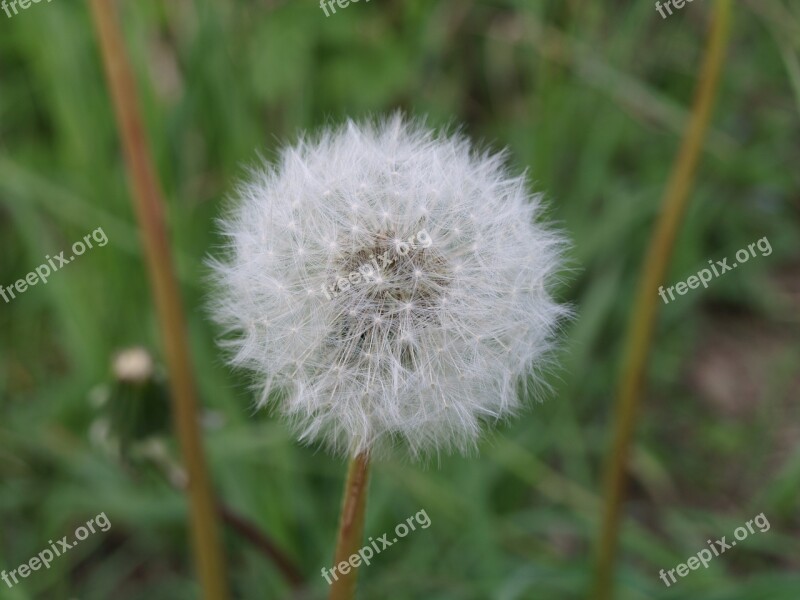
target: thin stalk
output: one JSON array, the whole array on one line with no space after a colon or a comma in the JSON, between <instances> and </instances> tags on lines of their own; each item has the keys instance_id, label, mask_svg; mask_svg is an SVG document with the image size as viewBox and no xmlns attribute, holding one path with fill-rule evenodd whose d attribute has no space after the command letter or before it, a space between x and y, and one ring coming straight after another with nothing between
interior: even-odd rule
<instances>
[{"instance_id":1,"label":"thin stalk","mask_svg":"<svg viewBox=\"0 0 800 600\"><path fill-rule=\"evenodd\" d=\"M281 573L294 591L302 591L305 587L305 580L300 570L288 556L283 551L258 525L226 505L220 502L217 507L223 522L235 531L272 562Z\"/></svg>"},{"instance_id":2,"label":"thin stalk","mask_svg":"<svg viewBox=\"0 0 800 600\"><path fill-rule=\"evenodd\" d=\"M362 453L353 458L349 465L347 479L344 492L337 544L334 561L334 566L348 561L350 556L356 553L362 547L368 480L369 459L366 453ZM357 577L357 569L350 568L349 572L343 575L338 568L336 574L339 578L332 581L329 600L352 600L355 596Z\"/></svg>"},{"instance_id":3,"label":"thin stalk","mask_svg":"<svg viewBox=\"0 0 800 600\"><path fill-rule=\"evenodd\" d=\"M301 570L273 539L254 522L219 500L216 507L222 522L237 533L276 566L293 590L298 591L305 589L305 581ZM165 445L153 443L143 447L140 451L144 457L148 458L167 482L182 493L187 493L187 475L185 469L174 460Z\"/></svg>"},{"instance_id":4,"label":"thin stalk","mask_svg":"<svg viewBox=\"0 0 800 600\"><path fill-rule=\"evenodd\" d=\"M619 385L614 416L614 429L612 446L607 460L602 521L596 560L593 600L609 600L613 593L613 576L618 546L620 517L626 479L626 466L659 305L658 288L663 282L672 253L678 229L684 214L708 127L724 61L732 12L730 0L716 0L711 31L698 77L698 85L691 116L662 201L662 210L646 256L625 347L625 359Z\"/></svg>"},{"instance_id":5,"label":"thin stalk","mask_svg":"<svg viewBox=\"0 0 800 600\"><path fill-rule=\"evenodd\" d=\"M216 507L198 425L197 398L188 345L185 319L173 266L163 215L164 202L148 147L137 98L137 89L111 0L89 0L106 75L112 98L132 187L135 208L162 335L171 391L174 423L187 473L192 539L196 569L201 581L204 597L208 600L227 600L229 596L224 560L219 537Z\"/></svg>"}]
</instances>

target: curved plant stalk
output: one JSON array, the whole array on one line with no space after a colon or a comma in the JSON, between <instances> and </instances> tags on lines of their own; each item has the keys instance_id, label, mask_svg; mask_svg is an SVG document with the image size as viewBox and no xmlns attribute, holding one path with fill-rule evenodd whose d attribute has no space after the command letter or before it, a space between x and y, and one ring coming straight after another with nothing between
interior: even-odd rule
<instances>
[{"instance_id":1,"label":"curved plant stalk","mask_svg":"<svg viewBox=\"0 0 800 600\"><path fill-rule=\"evenodd\" d=\"M658 309L658 288L665 277L679 226L684 214L708 127L724 61L732 10L730 0L716 0L712 27L701 68L698 75L698 85L690 120L663 197L661 213L646 256L626 344L625 358L615 406L613 443L607 460L603 511L592 600L610 600L613 592L613 576L617 553L621 510L624 493L627 459L632 437Z\"/></svg>"},{"instance_id":2,"label":"curved plant stalk","mask_svg":"<svg viewBox=\"0 0 800 600\"><path fill-rule=\"evenodd\" d=\"M294 591L300 593L307 586L301 570L271 537L254 522L221 501L217 501L217 510L222 523L237 533L274 564ZM140 450L142 456L146 457L173 488L186 494L188 477L184 468L175 461L165 445L158 443L149 443Z\"/></svg>"},{"instance_id":3,"label":"curved plant stalk","mask_svg":"<svg viewBox=\"0 0 800 600\"><path fill-rule=\"evenodd\" d=\"M274 541L255 523L221 502L218 505L218 511L222 521L274 564L294 591L300 593L305 589L305 582L302 572Z\"/></svg>"},{"instance_id":4,"label":"curved plant stalk","mask_svg":"<svg viewBox=\"0 0 800 600\"><path fill-rule=\"evenodd\" d=\"M369 475L369 460L366 453L362 453L353 458L350 463L344 492L337 544L334 561L334 567L342 562L347 562L350 556L358 552L362 545L367 492ZM351 568L348 573L343 574L337 569L338 579L332 581L329 600L352 600L355 596L357 577L357 569Z\"/></svg>"},{"instance_id":5,"label":"curved plant stalk","mask_svg":"<svg viewBox=\"0 0 800 600\"><path fill-rule=\"evenodd\" d=\"M216 508L198 426L197 397L189 353L185 320L174 270L163 215L164 202L148 147L137 100L137 89L114 12L110 0L91 0L90 4L101 53L122 141L133 192L134 203L161 328L173 402L173 418L188 476L187 492L189 497L192 537L197 571L201 581L204 597L208 600L227 600L229 596L223 554L220 544Z\"/></svg>"}]
</instances>

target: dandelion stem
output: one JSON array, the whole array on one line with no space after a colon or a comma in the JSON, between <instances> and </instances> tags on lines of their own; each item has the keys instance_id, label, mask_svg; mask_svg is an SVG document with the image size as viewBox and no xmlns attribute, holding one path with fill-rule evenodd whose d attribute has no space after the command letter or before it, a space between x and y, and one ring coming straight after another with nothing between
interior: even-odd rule
<instances>
[{"instance_id":1,"label":"dandelion stem","mask_svg":"<svg viewBox=\"0 0 800 600\"><path fill-rule=\"evenodd\" d=\"M368 483L368 476L369 460L366 453L361 453L350 461L343 499L338 538L334 562L334 566L346 561L361 548L362 543ZM357 577L357 569L352 568L345 575L337 571L338 579L332 582L329 600L352 600L355 596Z\"/></svg>"},{"instance_id":2,"label":"dandelion stem","mask_svg":"<svg viewBox=\"0 0 800 600\"><path fill-rule=\"evenodd\" d=\"M219 538L216 508L198 426L196 393L189 352L185 320L174 270L163 215L164 202L148 147L137 100L137 89L118 24L110 0L91 0L90 4L107 79L112 98L131 182L135 209L140 228L149 274L161 327L170 382L174 422L187 472L192 536L197 571L200 577L205 598L209 600L227 600L229 596L223 556Z\"/></svg>"},{"instance_id":3,"label":"dandelion stem","mask_svg":"<svg viewBox=\"0 0 800 600\"><path fill-rule=\"evenodd\" d=\"M684 214L708 127L724 61L732 11L730 0L716 0L712 26L701 68L698 74L698 85L691 115L680 150L677 156L663 197L661 213L648 250L625 346L625 357L615 407L613 440L610 454L607 460L603 513L599 540L593 595L593 600L609 600L613 593L613 575L618 545L619 527L626 475L627 456L630 446L658 308L658 289L666 274L680 223Z\"/></svg>"}]
</instances>

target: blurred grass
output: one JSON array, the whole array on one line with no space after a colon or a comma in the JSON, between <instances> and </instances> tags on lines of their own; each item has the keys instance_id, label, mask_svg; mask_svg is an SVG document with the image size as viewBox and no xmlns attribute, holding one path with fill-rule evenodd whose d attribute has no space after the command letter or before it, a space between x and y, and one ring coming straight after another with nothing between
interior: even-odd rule
<instances>
[{"instance_id":1,"label":"blurred grass","mask_svg":"<svg viewBox=\"0 0 800 600\"><path fill-rule=\"evenodd\" d=\"M575 241L570 257L576 269L561 293L580 315L568 328L551 398L488 437L478 458L445 457L426 468L399 462L375 466L365 532L376 537L424 507L433 523L393 546L360 573L362 597L465 599L585 598L598 515L599 469L606 442L621 343L641 260L688 108L709 8L696 2L663 21L648 3L378 0L355 4L326 19L316 2L213 2L205 0L121 2L126 37L140 84L146 123L169 202L168 216L186 303L193 351L208 423L206 437L216 485L228 503L267 529L300 565L320 598L326 586L318 572L331 561L344 466L312 448L300 448L269 414L252 413L247 378L225 367L203 310L207 287L202 259L220 242L213 225L222 203L257 152L272 157L278 142L327 123L400 107L435 124L464 123L468 135L497 147L509 145L514 168L525 169L552 201L550 215ZM0 598L177 599L198 597L185 538L185 501L153 466L142 461L121 465L99 435L99 411L88 399L103 392L113 352L129 345L160 346L111 112L86 7L81 3L38 4L10 19L0 15L0 284L6 287L98 226L110 240L0 308L0 569L11 570L103 510L113 525L11 590L0 584ZM787 1L741 2L704 162L666 283L671 284L767 235L773 251L662 308L633 463L618 598L796 599L800 583L798 316L800 264L800 161L799 9ZM226 539L237 598L283 598L288 589L276 570L229 532ZM657 576L763 511L772 525L667 590Z\"/></svg>"}]
</instances>

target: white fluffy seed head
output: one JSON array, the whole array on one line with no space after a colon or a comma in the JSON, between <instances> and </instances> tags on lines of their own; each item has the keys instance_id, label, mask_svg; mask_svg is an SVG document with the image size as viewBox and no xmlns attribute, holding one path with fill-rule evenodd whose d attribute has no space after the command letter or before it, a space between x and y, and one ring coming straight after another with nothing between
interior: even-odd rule
<instances>
[{"instance_id":1,"label":"white fluffy seed head","mask_svg":"<svg viewBox=\"0 0 800 600\"><path fill-rule=\"evenodd\" d=\"M222 343L231 350L232 363L255 371L261 404L271 404L295 426L301 440L323 442L335 452L349 455L368 450L372 456L402 445L412 457L473 448L485 421L505 417L519 408L521 392L537 387L559 322L568 310L554 302L548 291L560 266L563 237L536 223L542 198L528 194L526 178L509 176L502 154L475 153L463 136L432 132L397 115L376 123L348 124L282 150L277 166L265 164L240 188L235 208L223 222L228 254L212 263L220 287L212 312L227 331Z\"/></svg>"}]
</instances>

